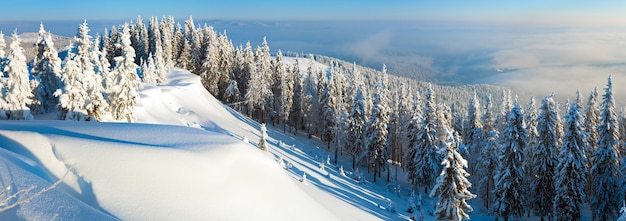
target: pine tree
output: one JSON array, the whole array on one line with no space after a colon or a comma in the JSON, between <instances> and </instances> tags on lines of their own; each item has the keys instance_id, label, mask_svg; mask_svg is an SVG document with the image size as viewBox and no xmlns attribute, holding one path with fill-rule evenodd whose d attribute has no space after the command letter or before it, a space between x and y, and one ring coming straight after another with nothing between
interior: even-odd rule
<instances>
[{"instance_id":1,"label":"pine tree","mask_svg":"<svg viewBox=\"0 0 626 221\"><path fill-rule=\"evenodd\" d=\"M23 50L20 45L21 41L16 31L12 36L10 45L9 46L10 50L7 58L8 62L4 68L4 70L8 76L5 84L4 101L6 102L6 106L4 109L9 120L33 120L33 117L27 105L31 104L33 95L29 83L29 74L26 62L26 58Z\"/></svg>"},{"instance_id":2,"label":"pine tree","mask_svg":"<svg viewBox=\"0 0 626 221\"><path fill-rule=\"evenodd\" d=\"M57 108L59 110L59 119L63 120L86 121L88 117L88 111L85 104L88 100L89 96L83 86L81 79L82 76L80 68L77 62L72 59L73 54L69 51L64 63L61 76L62 83L62 87L55 92L54 96L58 97L59 101Z\"/></svg>"},{"instance_id":3,"label":"pine tree","mask_svg":"<svg viewBox=\"0 0 626 221\"><path fill-rule=\"evenodd\" d=\"M413 177L417 182L417 186L424 188L426 194L431 185L434 184L436 177L436 171L439 171L439 166L440 158L437 152L439 144L439 137L437 127L438 127L437 123L439 122L437 114L437 109L434 102L434 93L431 85L429 83L425 96L423 112L424 116L421 124L421 128L417 135L417 141L412 148L416 149L415 157L413 160L416 166L416 173Z\"/></svg>"},{"instance_id":4,"label":"pine tree","mask_svg":"<svg viewBox=\"0 0 626 221\"><path fill-rule=\"evenodd\" d=\"M38 38L35 44L37 53L33 62L32 75L38 82L36 97L40 103L38 112L45 113L53 111L58 104L58 99L53 95L55 91L61 87L61 61L55 48L52 39L51 34L44 30L43 24L41 24L38 34Z\"/></svg>"},{"instance_id":5,"label":"pine tree","mask_svg":"<svg viewBox=\"0 0 626 221\"><path fill-rule=\"evenodd\" d=\"M96 73L94 49L91 37L88 33L89 29L86 21L79 26L77 35L74 39L75 44L73 49L76 54L71 59L75 61L81 74L78 81L82 83L82 88L86 91L88 96L87 100L84 104L87 111L88 116L86 120L91 121L99 121L107 114L108 104L103 95L105 91L102 82L103 82L102 77Z\"/></svg>"},{"instance_id":6,"label":"pine tree","mask_svg":"<svg viewBox=\"0 0 626 221\"><path fill-rule=\"evenodd\" d=\"M290 118L290 124L295 128L294 134L296 134L299 128L304 129L304 109L302 104L304 97L304 87L303 76L299 68L299 63L297 58L292 68L292 78L294 83L291 113L289 114Z\"/></svg>"},{"instance_id":7,"label":"pine tree","mask_svg":"<svg viewBox=\"0 0 626 221\"><path fill-rule=\"evenodd\" d=\"M357 88L356 94L355 94L353 106L349 115L347 118L349 120L348 125L346 140L345 144L347 149L350 153L352 160L352 170L356 169L357 159L361 159L362 155L365 151L364 133L366 120L364 102L364 98L361 89Z\"/></svg>"},{"instance_id":8,"label":"pine tree","mask_svg":"<svg viewBox=\"0 0 626 221\"><path fill-rule=\"evenodd\" d=\"M446 135L447 139L438 151L440 155L444 156L441 164L442 170L430 195L431 197L438 198L435 214L437 214L437 220L456 220L469 219L467 212L473 212L472 208L466 201L477 197L468 190L472 186L467 178L471 175L464 170L468 166L466 160L457 152L461 141L459 136L452 129L447 129Z\"/></svg>"},{"instance_id":9,"label":"pine tree","mask_svg":"<svg viewBox=\"0 0 626 221\"><path fill-rule=\"evenodd\" d=\"M497 165L497 158L498 134L493 125L493 120L491 112L492 107L491 100L491 96L488 96L484 108L484 113L483 118L484 126L483 135L484 139L481 143L480 156L477 172L477 176L481 177L479 182L478 195L483 201L485 208L489 210L494 198L492 192L494 188L494 178Z\"/></svg>"},{"instance_id":10,"label":"pine tree","mask_svg":"<svg viewBox=\"0 0 626 221\"><path fill-rule=\"evenodd\" d=\"M324 89L322 93L320 98L321 108L322 132L321 136L322 140L327 143L327 147L330 151L330 144L335 140L336 136L336 127L338 123L336 120L338 115L338 95L337 86L335 82L336 76L333 74L331 74L331 81L324 84Z\"/></svg>"},{"instance_id":11,"label":"pine tree","mask_svg":"<svg viewBox=\"0 0 626 221\"><path fill-rule=\"evenodd\" d=\"M283 122L284 127L288 122L293 104L294 94L295 79L297 76L295 71L290 67L284 74L283 80L281 84L281 95L280 106L281 104L280 111L281 111L279 115ZM297 65L295 68L297 69ZM285 126L283 129L285 130Z\"/></svg>"},{"instance_id":12,"label":"pine tree","mask_svg":"<svg viewBox=\"0 0 626 221\"><path fill-rule=\"evenodd\" d=\"M591 208L595 218L601 220L608 220L617 218L617 210L620 198L616 192L618 189L618 184L617 180L619 171L617 167L618 163L617 155L618 137L618 132L617 117L615 111L615 102L613 96L612 79L609 75L607 86L603 98L599 124L597 125L598 136L597 147L593 156L591 173L594 174L593 181L593 188L594 194L591 199Z\"/></svg>"},{"instance_id":13,"label":"pine tree","mask_svg":"<svg viewBox=\"0 0 626 221\"><path fill-rule=\"evenodd\" d=\"M527 134L521 108L516 103L511 110L506 123L501 138L501 147L498 152L498 164L494 181L495 181L494 190L495 198L494 209L497 215L507 220L511 217L520 218L525 210L523 206L526 196L523 186L524 173L523 164L525 159L523 150L527 145L526 140Z\"/></svg>"},{"instance_id":14,"label":"pine tree","mask_svg":"<svg viewBox=\"0 0 626 221\"><path fill-rule=\"evenodd\" d=\"M130 36L127 27L124 26L121 33L120 41L117 45L121 48L122 54L121 56L115 58L116 62L116 66L111 72L113 82L107 83L110 87L108 91L108 97L113 118L116 120L125 120L128 122L134 121L134 117L133 110L139 95L137 91L141 86L140 80L137 75L136 66L134 62L135 58L135 51L131 45Z\"/></svg>"},{"instance_id":15,"label":"pine tree","mask_svg":"<svg viewBox=\"0 0 626 221\"><path fill-rule=\"evenodd\" d=\"M261 129L261 137L259 143L259 148L264 151L267 151L268 149L267 141L266 140L268 136L266 127L264 123L262 123L261 126L260 131Z\"/></svg>"},{"instance_id":16,"label":"pine tree","mask_svg":"<svg viewBox=\"0 0 626 221\"><path fill-rule=\"evenodd\" d=\"M370 118L366 132L367 142L369 155L372 160L372 165L374 168L374 177L373 181L376 182L376 177L380 176L380 172L388 170L387 159L388 161L388 150L387 143L388 135L389 113L386 83L386 69L383 65L383 75L380 79L377 88L377 92L374 96L374 101L372 109L372 114ZM387 182L390 182L389 173L387 177Z\"/></svg>"},{"instance_id":17,"label":"pine tree","mask_svg":"<svg viewBox=\"0 0 626 221\"><path fill-rule=\"evenodd\" d=\"M480 105L475 91L474 94L470 101L467 112L467 121L466 121L463 129L465 133L464 132L464 137L465 145L468 150L470 156L468 161L469 165L469 170L470 174L476 174L478 166L480 157L479 158L480 153L481 143L484 134L482 130L482 123L480 113Z\"/></svg>"},{"instance_id":18,"label":"pine tree","mask_svg":"<svg viewBox=\"0 0 626 221\"><path fill-rule=\"evenodd\" d=\"M532 160L532 169L530 190L532 191L532 207L534 214L542 218L542 219L552 213L552 201L556 193L554 187L555 169L558 162L557 156L558 154L557 149L560 144L560 138L557 132L559 124L558 120L559 118L557 108L552 95L543 99L539 115L537 119L537 131L539 135L536 146L531 150Z\"/></svg>"},{"instance_id":19,"label":"pine tree","mask_svg":"<svg viewBox=\"0 0 626 221\"><path fill-rule=\"evenodd\" d=\"M563 144L560 149L558 160L558 164L555 173L555 195L553 207L554 213L556 220L582 220L581 212L584 207L586 199L585 186L587 182L586 158L584 152L587 145L587 141L583 117L580 111L578 104L574 103L570 107L567 118L566 125L566 133L563 138Z\"/></svg>"}]
</instances>

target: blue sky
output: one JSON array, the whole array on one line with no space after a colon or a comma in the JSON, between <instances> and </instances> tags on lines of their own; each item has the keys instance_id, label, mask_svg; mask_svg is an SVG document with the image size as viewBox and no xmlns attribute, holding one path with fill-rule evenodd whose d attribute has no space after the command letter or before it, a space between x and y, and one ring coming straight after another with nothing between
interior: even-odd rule
<instances>
[{"instance_id":1,"label":"blue sky","mask_svg":"<svg viewBox=\"0 0 626 221\"><path fill-rule=\"evenodd\" d=\"M603 25L626 25L626 2L612 0L599 2L578 0L568 1L497 1L493 0L479 1L454 0L444 1L427 0L423 1L405 0L382 1L378 0L349 0L343 1L327 0L305 1L289 0L267 1L245 0L214 1L198 0L138 1L116 0L97 1L83 0L2 0L0 11L0 21L40 21L63 20L102 20L106 19L119 20L126 20L134 18L139 14L143 17L172 15L179 19L183 19L191 15L197 19L286 20L392 20L461 22L504 23L574 25L578 24Z\"/></svg>"}]
</instances>

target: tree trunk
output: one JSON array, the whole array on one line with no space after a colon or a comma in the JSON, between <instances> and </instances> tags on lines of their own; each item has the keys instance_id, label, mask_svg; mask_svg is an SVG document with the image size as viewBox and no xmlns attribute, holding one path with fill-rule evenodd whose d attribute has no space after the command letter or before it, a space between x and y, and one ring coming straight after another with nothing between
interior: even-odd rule
<instances>
[{"instance_id":1,"label":"tree trunk","mask_svg":"<svg viewBox=\"0 0 626 221\"><path fill-rule=\"evenodd\" d=\"M353 153L352 158L352 169L354 172L355 168L355 163L356 157Z\"/></svg>"}]
</instances>

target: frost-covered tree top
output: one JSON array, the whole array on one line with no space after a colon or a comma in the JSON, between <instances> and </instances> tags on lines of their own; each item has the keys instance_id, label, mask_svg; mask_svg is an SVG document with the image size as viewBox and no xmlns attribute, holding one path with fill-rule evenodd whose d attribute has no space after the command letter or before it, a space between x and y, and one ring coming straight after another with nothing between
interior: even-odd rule
<instances>
[{"instance_id":1,"label":"frost-covered tree top","mask_svg":"<svg viewBox=\"0 0 626 221\"><path fill-rule=\"evenodd\" d=\"M6 46L6 43L4 39L5 36L4 35L1 31L0 34L0 59L4 58L6 55L4 50ZM0 71L2 71L1 69Z\"/></svg>"}]
</instances>

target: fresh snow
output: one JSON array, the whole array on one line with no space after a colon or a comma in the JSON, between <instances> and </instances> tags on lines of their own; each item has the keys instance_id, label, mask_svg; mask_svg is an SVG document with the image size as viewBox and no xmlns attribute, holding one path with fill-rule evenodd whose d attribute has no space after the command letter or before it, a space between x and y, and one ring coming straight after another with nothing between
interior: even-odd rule
<instances>
[{"instance_id":1,"label":"fresh snow","mask_svg":"<svg viewBox=\"0 0 626 221\"><path fill-rule=\"evenodd\" d=\"M346 176L341 175L340 165L329 165L322 171L318 166L332 154L324 150L321 142L300 136L282 133L282 127L268 127L270 149L266 153L256 147L260 137L259 124L223 105L204 89L198 76L181 69L173 69L165 83L159 85L145 84L135 109L136 123L103 123L43 120L29 121L0 121L0 187L8 190L0 195L0 199L32 185L37 189L24 195L35 193L62 178L62 184L25 204L0 213L0 220L24 219L29 220L53 219L60 220L242 220L246 219L265 220L407 220L410 215L406 213L408 193L391 193L380 183L358 183L351 178L353 171L344 171ZM392 201L399 213L393 213L386 210ZM339 161L346 167L350 162L345 159ZM51 119L50 114L36 118ZM304 173L307 182L301 182ZM309 63L305 58L300 64ZM426 202L424 207L433 206Z\"/></svg>"}]
</instances>

